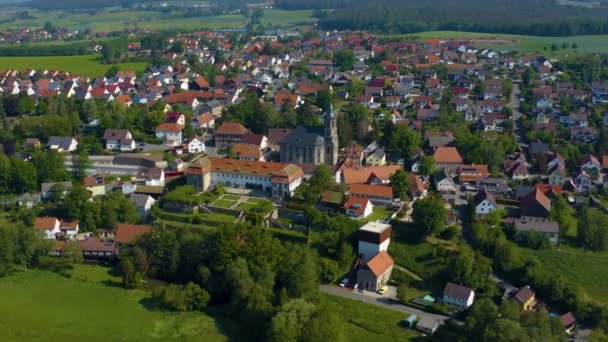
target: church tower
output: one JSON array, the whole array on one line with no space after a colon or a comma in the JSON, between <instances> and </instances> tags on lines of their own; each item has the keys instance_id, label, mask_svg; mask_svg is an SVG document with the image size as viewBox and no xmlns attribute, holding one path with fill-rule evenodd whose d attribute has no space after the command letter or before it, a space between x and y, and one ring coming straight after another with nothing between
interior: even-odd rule
<instances>
[{"instance_id":1,"label":"church tower","mask_svg":"<svg viewBox=\"0 0 608 342\"><path fill-rule=\"evenodd\" d=\"M335 112L332 104L330 104L330 109L325 115L324 122L325 120L325 125L324 136L326 152L325 155L325 164L330 165L336 165L338 161L338 145L337 116Z\"/></svg>"}]
</instances>

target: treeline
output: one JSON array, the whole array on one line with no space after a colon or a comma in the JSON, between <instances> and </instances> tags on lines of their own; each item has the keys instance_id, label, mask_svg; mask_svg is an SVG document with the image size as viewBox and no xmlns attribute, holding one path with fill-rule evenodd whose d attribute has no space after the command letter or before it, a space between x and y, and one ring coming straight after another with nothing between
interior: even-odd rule
<instances>
[{"instance_id":1,"label":"treeline","mask_svg":"<svg viewBox=\"0 0 608 342\"><path fill-rule=\"evenodd\" d=\"M354 2L353 0L276 0L274 5L278 8L286 10L318 9L324 9L343 8Z\"/></svg>"},{"instance_id":2,"label":"treeline","mask_svg":"<svg viewBox=\"0 0 608 342\"><path fill-rule=\"evenodd\" d=\"M401 1L397 0L383 0L372 3L355 0L346 8L339 9L321 20L320 25L326 29L359 29L385 33L408 33L437 30L457 30L481 32L520 34L548 36L568 36L580 34L599 34L608 32L608 7L603 6L592 9L577 7L560 6L549 0L536 0L530 1L514 0L505 2L496 0L485 1L479 0L469 0L465 2L455 2L447 0L439 0L431 2L420 0Z\"/></svg>"}]
</instances>

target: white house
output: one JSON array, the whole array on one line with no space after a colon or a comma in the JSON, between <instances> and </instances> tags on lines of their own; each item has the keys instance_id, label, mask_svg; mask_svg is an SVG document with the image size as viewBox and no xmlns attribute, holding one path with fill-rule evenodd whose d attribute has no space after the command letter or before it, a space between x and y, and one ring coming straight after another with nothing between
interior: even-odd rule
<instances>
[{"instance_id":1,"label":"white house","mask_svg":"<svg viewBox=\"0 0 608 342\"><path fill-rule=\"evenodd\" d=\"M131 202L133 202L137 210L138 214L141 218L147 218L153 205L157 202L153 197L145 194L132 194L130 197Z\"/></svg>"},{"instance_id":2,"label":"white house","mask_svg":"<svg viewBox=\"0 0 608 342\"><path fill-rule=\"evenodd\" d=\"M483 187L476 195L474 201L475 208L476 214L480 215L484 215L489 213L497 209L497 205L494 196L490 193Z\"/></svg>"},{"instance_id":3,"label":"white house","mask_svg":"<svg viewBox=\"0 0 608 342\"><path fill-rule=\"evenodd\" d=\"M125 129L105 129L103 140L104 138L106 145L106 149L111 150L119 150L123 152L130 152L136 149L136 143L133 138L129 130Z\"/></svg>"},{"instance_id":4,"label":"white house","mask_svg":"<svg viewBox=\"0 0 608 342\"><path fill-rule=\"evenodd\" d=\"M182 145L182 131L183 127L178 124L174 123L163 123L158 126L155 133L157 138L165 141L167 145L172 146L178 146Z\"/></svg>"},{"instance_id":5,"label":"white house","mask_svg":"<svg viewBox=\"0 0 608 342\"><path fill-rule=\"evenodd\" d=\"M59 137L53 136L55 137L50 137L47 146L51 150L55 150L59 152L72 152L76 150L78 145L77 141L71 137Z\"/></svg>"},{"instance_id":6,"label":"white house","mask_svg":"<svg viewBox=\"0 0 608 342\"><path fill-rule=\"evenodd\" d=\"M165 176L163 168L145 168L141 167L138 172L137 179L145 182L145 185L154 186L164 186L165 180Z\"/></svg>"},{"instance_id":7,"label":"white house","mask_svg":"<svg viewBox=\"0 0 608 342\"><path fill-rule=\"evenodd\" d=\"M442 192L453 192L457 190L456 184L452 178L443 171L439 171L434 177L434 181L437 191Z\"/></svg>"},{"instance_id":8,"label":"white house","mask_svg":"<svg viewBox=\"0 0 608 342\"><path fill-rule=\"evenodd\" d=\"M197 136L195 136L189 141L187 145L189 154L190 153L198 153L205 152L206 148L204 142Z\"/></svg>"},{"instance_id":9,"label":"white house","mask_svg":"<svg viewBox=\"0 0 608 342\"><path fill-rule=\"evenodd\" d=\"M474 303L475 294L473 290L465 286L460 285L448 282L444 289L442 301L446 305L455 307L461 309L465 309L470 307Z\"/></svg>"},{"instance_id":10,"label":"white house","mask_svg":"<svg viewBox=\"0 0 608 342\"><path fill-rule=\"evenodd\" d=\"M346 215L357 218L364 218L370 215L373 211L373 205L369 199L355 196L350 196L347 202L345 203L344 207Z\"/></svg>"},{"instance_id":11,"label":"white house","mask_svg":"<svg viewBox=\"0 0 608 342\"><path fill-rule=\"evenodd\" d=\"M47 239L55 239L57 234L61 234L60 227L60 222L57 218L53 217L37 217L34 224L34 228L38 231Z\"/></svg>"}]
</instances>

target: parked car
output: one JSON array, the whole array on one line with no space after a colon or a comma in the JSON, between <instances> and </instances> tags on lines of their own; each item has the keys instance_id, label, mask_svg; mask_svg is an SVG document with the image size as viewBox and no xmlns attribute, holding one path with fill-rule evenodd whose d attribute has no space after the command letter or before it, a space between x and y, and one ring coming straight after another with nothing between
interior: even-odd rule
<instances>
[{"instance_id":1,"label":"parked car","mask_svg":"<svg viewBox=\"0 0 608 342\"><path fill-rule=\"evenodd\" d=\"M378 289L377 293L381 295L384 295L388 290L388 286L384 285L386 286L383 286L379 289Z\"/></svg>"},{"instance_id":2,"label":"parked car","mask_svg":"<svg viewBox=\"0 0 608 342\"><path fill-rule=\"evenodd\" d=\"M348 278L345 278L341 280L339 284L340 287L345 287L348 282Z\"/></svg>"}]
</instances>

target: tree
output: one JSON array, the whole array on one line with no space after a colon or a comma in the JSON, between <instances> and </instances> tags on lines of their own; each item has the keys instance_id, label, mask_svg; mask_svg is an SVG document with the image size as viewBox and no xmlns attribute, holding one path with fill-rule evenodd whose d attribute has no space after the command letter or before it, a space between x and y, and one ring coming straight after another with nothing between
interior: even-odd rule
<instances>
[{"instance_id":1,"label":"tree","mask_svg":"<svg viewBox=\"0 0 608 342\"><path fill-rule=\"evenodd\" d=\"M352 70L355 63L355 59L353 51L349 50L342 50L334 52L333 61L336 66L343 72Z\"/></svg>"},{"instance_id":2,"label":"tree","mask_svg":"<svg viewBox=\"0 0 608 342\"><path fill-rule=\"evenodd\" d=\"M583 247L595 251L600 251L608 249L608 216L596 210L592 210L584 206L580 211L578 224L577 237L579 244Z\"/></svg>"},{"instance_id":3,"label":"tree","mask_svg":"<svg viewBox=\"0 0 608 342\"><path fill-rule=\"evenodd\" d=\"M519 342L530 341L530 339L525 333L521 326L517 322L505 319L498 319L492 323L488 326L486 328L483 335L483 341L492 342Z\"/></svg>"},{"instance_id":4,"label":"tree","mask_svg":"<svg viewBox=\"0 0 608 342\"><path fill-rule=\"evenodd\" d=\"M208 292L195 283L190 282L186 285L170 285L159 288L152 293L157 298L161 305L172 310L181 311L201 311L207 307L210 297Z\"/></svg>"},{"instance_id":5,"label":"tree","mask_svg":"<svg viewBox=\"0 0 608 342\"><path fill-rule=\"evenodd\" d=\"M302 340L306 342L326 341L339 342L345 341L344 323L338 315L322 304L316 311L309 322L309 326L304 331Z\"/></svg>"},{"instance_id":6,"label":"tree","mask_svg":"<svg viewBox=\"0 0 608 342\"><path fill-rule=\"evenodd\" d=\"M402 284L397 288L397 298L401 303L406 304L408 303L407 293L408 289L408 287L406 283Z\"/></svg>"},{"instance_id":7,"label":"tree","mask_svg":"<svg viewBox=\"0 0 608 342\"><path fill-rule=\"evenodd\" d=\"M466 327L472 337L477 337L471 340L481 340L482 337L486 329L498 316L498 309L492 300L488 298L483 298L474 303L466 318Z\"/></svg>"},{"instance_id":8,"label":"tree","mask_svg":"<svg viewBox=\"0 0 608 342\"><path fill-rule=\"evenodd\" d=\"M440 232L444 229L446 217L446 210L441 199L432 196L417 201L414 203L412 216L415 224L425 235L434 235Z\"/></svg>"},{"instance_id":9,"label":"tree","mask_svg":"<svg viewBox=\"0 0 608 342\"><path fill-rule=\"evenodd\" d=\"M420 160L419 169L419 173L422 175L426 176L430 176L434 174L436 172L437 168L436 163L433 157L431 156L422 156Z\"/></svg>"},{"instance_id":10,"label":"tree","mask_svg":"<svg viewBox=\"0 0 608 342\"><path fill-rule=\"evenodd\" d=\"M113 65L106 71L105 75L107 78L111 78L115 77L120 70L119 66Z\"/></svg>"},{"instance_id":11,"label":"tree","mask_svg":"<svg viewBox=\"0 0 608 342\"><path fill-rule=\"evenodd\" d=\"M403 170L404 169L399 169L393 174L389 177L391 185L394 191L393 195L403 200L407 200L411 181L410 175Z\"/></svg>"},{"instance_id":12,"label":"tree","mask_svg":"<svg viewBox=\"0 0 608 342\"><path fill-rule=\"evenodd\" d=\"M142 278L140 273L136 271L133 261L129 258L121 258L120 264L120 268L122 276L123 283L123 287L127 289L134 289L138 287L140 283Z\"/></svg>"},{"instance_id":13,"label":"tree","mask_svg":"<svg viewBox=\"0 0 608 342\"><path fill-rule=\"evenodd\" d=\"M73 168L73 180L78 182L82 180L87 174L87 170L91 167L91 163L89 160L89 156L87 150L81 148L72 158Z\"/></svg>"},{"instance_id":14,"label":"tree","mask_svg":"<svg viewBox=\"0 0 608 342\"><path fill-rule=\"evenodd\" d=\"M318 277L316 267L316 261L314 256L311 251L306 245L289 245L284 255L281 270L278 274L279 281L283 284L287 291L288 297L295 298L312 299L317 292L318 288Z\"/></svg>"},{"instance_id":15,"label":"tree","mask_svg":"<svg viewBox=\"0 0 608 342\"><path fill-rule=\"evenodd\" d=\"M308 329L307 325L311 318L314 311L314 305L307 302L301 299L295 299L286 303L272 320L271 324L269 340L279 342L297 342L303 334L305 329Z\"/></svg>"},{"instance_id":16,"label":"tree","mask_svg":"<svg viewBox=\"0 0 608 342\"><path fill-rule=\"evenodd\" d=\"M421 137L419 132L413 130L405 125L395 125L391 123L386 123L385 128L384 137L387 148L387 152L399 158L403 158L407 161L410 160L414 153L420 148L421 142Z\"/></svg>"}]
</instances>

